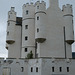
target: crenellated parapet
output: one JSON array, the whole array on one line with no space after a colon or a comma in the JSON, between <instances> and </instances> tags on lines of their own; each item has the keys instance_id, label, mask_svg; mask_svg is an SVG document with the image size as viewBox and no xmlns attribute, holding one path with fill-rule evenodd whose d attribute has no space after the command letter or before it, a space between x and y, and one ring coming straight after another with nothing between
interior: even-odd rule
<instances>
[{"instance_id":1,"label":"crenellated parapet","mask_svg":"<svg viewBox=\"0 0 75 75\"><path fill-rule=\"evenodd\" d=\"M24 4L22 8L23 10L23 15L22 13L23 17L23 21L24 20L31 18L34 18L34 13L35 7L33 3L29 3L31 4L27 3L25 4Z\"/></svg>"},{"instance_id":2,"label":"crenellated parapet","mask_svg":"<svg viewBox=\"0 0 75 75\"><path fill-rule=\"evenodd\" d=\"M41 0L41 4L40 1L37 1L35 4L35 14L40 13L46 13L46 2L42 1Z\"/></svg>"},{"instance_id":3,"label":"crenellated parapet","mask_svg":"<svg viewBox=\"0 0 75 75\"><path fill-rule=\"evenodd\" d=\"M67 5L63 5L62 12L63 10L64 16L73 16L72 5L68 4Z\"/></svg>"}]
</instances>

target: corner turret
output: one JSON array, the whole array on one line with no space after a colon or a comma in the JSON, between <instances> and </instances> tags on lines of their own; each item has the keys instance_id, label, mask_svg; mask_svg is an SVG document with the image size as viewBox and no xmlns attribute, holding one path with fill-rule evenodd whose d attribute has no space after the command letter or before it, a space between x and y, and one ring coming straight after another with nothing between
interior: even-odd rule
<instances>
[{"instance_id":1,"label":"corner turret","mask_svg":"<svg viewBox=\"0 0 75 75\"><path fill-rule=\"evenodd\" d=\"M63 15L65 23L65 28L66 40L65 40L68 44L72 44L74 41L74 35L73 22L73 16L72 5L68 4L67 5L63 5L63 9L62 12L63 10Z\"/></svg>"},{"instance_id":2,"label":"corner turret","mask_svg":"<svg viewBox=\"0 0 75 75\"><path fill-rule=\"evenodd\" d=\"M12 7L11 6L11 10L8 12L8 16L7 27L7 33L6 42L9 44L13 44L15 41L15 33L14 35L15 31L16 18L16 12L13 10L16 8Z\"/></svg>"},{"instance_id":3,"label":"corner turret","mask_svg":"<svg viewBox=\"0 0 75 75\"><path fill-rule=\"evenodd\" d=\"M45 33L46 29L45 31L46 26L45 28L46 24L45 25L46 21L45 23L46 19L46 4L43 0L40 4L40 1L37 1L35 4L35 38L36 42L41 43L43 43L46 39Z\"/></svg>"}]
</instances>

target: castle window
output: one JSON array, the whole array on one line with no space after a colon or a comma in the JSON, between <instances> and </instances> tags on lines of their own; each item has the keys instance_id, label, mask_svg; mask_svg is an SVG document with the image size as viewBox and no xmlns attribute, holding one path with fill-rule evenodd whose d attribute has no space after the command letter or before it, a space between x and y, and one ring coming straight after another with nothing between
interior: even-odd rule
<instances>
[{"instance_id":1,"label":"castle window","mask_svg":"<svg viewBox=\"0 0 75 75\"><path fill-rule=\"evenodd\" d=\"M29 49L25 48L25 52L29 51L27 50Z\"/></svg>"},{"instance_id":2,"label":"castle window","mask_svg":"<svg viewBox=\"0 0 75 75\"><path fill-rule=\"evenodd\" d=\"M28 25L25 25L25 29L28 29Z\"/></svg>"},{"instance_id":3,"label":"castle window","mask_svg":"<svg viewBox=\"0 0 75 75\"><path fill-rule=\"evenodd\" d=\"M62 67L59 67L60 72L62 72Z\"/></svg>"},{"instance_id":4,"label":"castle window","mask_svg":"<svg viewBox=\"0 0 75 75\"><path fill-rule=\"evenodd\" d=\"M54 67L52 67L52 72L54 72Z\"/></svg>"},{"instance_id":5,"label":"castle window","mask_svg":"<svg viewBox=\"0 0 75 75\"><path fill-rule=\"evenodd\" d=\"M28 10L26 10L26 16L28 14Z\"/></svg>"},{"instance_id":6,"label":"castle window","mask_svg":"<svg viewBox=\"0 0 75 75\"><path fill-rule=\"evenodd\" d=\"M8 23L8 27L10 24L11 23Z\"/></svg>"},{"instance_id":7,"label":"castle window","mask_svg":"<svg viewBox=\"0 0 75 75\"><path fill-rule=\"evenodd\" d=\"M10 18L10 14L8 17Z\"/></svg>"},{"instance_id":8,"label":"castle window","mask_svg":"<svg viewBox=\"0 0 75 75\"><path fill-rule=\"evenodd\" d=\"M37 9L39 9L39 6L37 6Z\"/></svg>"},{"instance_id":9,"label":"castle window","mask_svg":"<svg viewBox=\"0 0 75 75\"><path fill-rule=\"evenodd\" d=\"M39 32L39 28L37 28L37 32Z\"/></svg>"},{"instance_id":10,"label":"castle window","mask_svg":"<svg viewBox=\"0 0 75 75\"><path fill-rule=\"evenodd\" d=\"M7 32L7 37L9 34L9 32Z\"/></svg>"},{"instance_id":11,"label":"castle window","mask_svg":"<svg viewBox=\"0 0 75 75\"><path fill-rule=\"evenodd\" d=\"M69 67L67 67L67 72L69 72Z\"/></svg>"},{"instance_id":12,"label":"castle window","mask_svg":"<svg viewBox=\"0 0 75 75\"><path fill-rule=\"evenodd\" d=\"M31 72L33 72L33 67L31 67Z\"/></svg>"},{"instance_id":13,"label":"castle window","mask_svg":"<svg viewBox=\"0 0 75 75\"><path fill-rule=\"evenodd\" d=\"M39 20L39 16L37 16L37 20Z\"/></svg>"},{"instance_id":14,"label":"castle window","mask_svg":"<svg viewBox=\"0 0 75 75\"><path fill-rule=\"evenodd\" d=\"M36 67L36 72L38 72L38 67Z\"/></svg>"},{"instance_id":15,"label":"castle window","mask_svg":"<svg viewBox=\"0 0 75 75\"><path fill-rule=\"evenodd\" d=\"M24 70L24 67L21 67L21 72L25 71Z\"/></svg>"},{"instance_id":16,"label":"castle window","mask_svg":"<svg viewBox=\"0 0 75 75\"><path fill-rule=\"evenodd\" d=\"M28 40L28 36L25 36L25 40Z\"/></svg>"}]
</instances>

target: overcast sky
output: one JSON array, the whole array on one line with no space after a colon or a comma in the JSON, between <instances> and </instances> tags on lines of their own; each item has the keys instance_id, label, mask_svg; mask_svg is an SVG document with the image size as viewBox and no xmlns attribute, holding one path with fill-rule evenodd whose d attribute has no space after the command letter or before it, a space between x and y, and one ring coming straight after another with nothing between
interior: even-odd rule
<instances>
[{"instance_id":1,"label":"overcast sky","mask_svg":"<svg viewBox=\"0 0 75 75\"><path fill-rule=\"evenodd\" d=\"M0 0L0 57L7 57L8 56L8 52L5 48L6 42L5 43L6 39L6 30L7 26L6 28L7 24L7 18L8 14L7 16L9 10L10 10L11 7L15 7L15 11L17 12L17 16L20 16L18 17L22 16L22 8L23 4L24 4L31 1L34 2L38 1L36 0ZM62 10L62 5L67 4L72 4L73 5L73 9L74 21L74 25L75 23L75 0L59 0L59 5ZM47 4L47 8L49 5L49 0L44 0ZM72 51L75 51L74 49L75 47L75 42L72 47ZM74 31L75 29L75 24L74 26Z\"/></svg>"}]
</instances>

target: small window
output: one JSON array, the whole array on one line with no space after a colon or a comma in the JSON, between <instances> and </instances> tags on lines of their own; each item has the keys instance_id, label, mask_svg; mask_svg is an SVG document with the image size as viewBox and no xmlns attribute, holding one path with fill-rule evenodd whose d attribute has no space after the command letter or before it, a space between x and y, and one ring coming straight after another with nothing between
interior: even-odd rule
<instances>
[{"instance_id":1,"label":"small window","mask_svg":"<svg viewBox=\"0 0 75 75\"><path fill-rule=\"evenodd\" d=\"M62 67L59 67L60 72L62 72Z\"/></svg>"},{"instance_id":2,"label":"small window","mask_svg":"<svg viewBox=\"0 0 75 75\"><path fill-rule=\"evenodd\" d=\"M25 71L24 70L24 67L21 67L21 72Z\"/></svg>"},{"instance_id":3,"label":"small window","mask_svg":"<svg viewBox=\"0 0 75 75\"><path fill-rule=\"evenodd\" d=\"M26 35L25 40L28 40L28 37Z\"/></svg>"},{"instance_id":4,"label":"small window","mask_svg":"<svg viewBox=\"0 0 75 75\"><path fill-rule=\"evenodd\" d=\"M36 67L36 72L38 72L38 67Z\"/></svg>"},{"instance_id":5,"label":"small window","mask_svg":"<svg viewBox=\"0 0 75 75\"><path fill-rule=\"evenodd\" d=\"M31 72L33 72L33 67L31 67Z\"/></svg>"},{"instance_id":6,"label":"small window","mask_svg":"<svg viewBox=\"0 0 75 75\"><path fill-rule=\"evenodd\" d=\"M10 25L9 21L8 23L8 27Z\"/></svg>"},{"instance_id":7,"label":"small window","mask_svg":"<svg viewBox=\"0 0 75 75\"><path fill-rule=\"evenodd\" d=\"M39 32L39 28L37 28L37 32Z\"/></svg>"},{"instance_id":8,"label":"small window","mask_svg":"<svg viewBox=\"0 0 75 75\"><path fill-rule=\"evenodd\" d=\"M39 16L37 16L37 20L39 20Z\"/></svg>"},{"instance_id":9,"label":"small window","mask_svg":"<svg viewBox=\"0 0 75 75\"><path fill-rule=\"evenodd\" d=\"M39 9L39 6L37 6L37 9Z\"/></svg>"},{"instance_id":10,"label":"small window","mask_svg":"<svg viewBox=\"0 0 75 75\"><path fill-rule=\"evenodd\" d=\"M10 18L10 14L8 17Z\"/></svg>"},{"instance_id":11,"label":"small window","mask_svg":"<svg viewBox=\"0 0 75 75\"><path fill-rule=\"evenodd\" d=\"M26 47L25 50L26 53L28 51Z\"/></svg>"},{"instance_id":12,"label":"small window","mask_svg":"<svg viewBox=\"0 0 75 75\"><path fill-rule=\"evenodd\" d=\"M69 67L67 67L67 72L69 72Z\"/></svg>"},{"instance_id":13,"label":"small window","mask_svg":"<svg viewBox=\"0 0 75 75\"><path fill-rule=\"evenodd\" d=\"M25 25L25 29L28 29L28 25Z\"/></svg>"},{"instance_id":14,"label":"small window","mask_svg":"<svg viewBox=\"0 0 75 75\"><path fill-rule=\"evenodd\" d=\"M28 14L28 10L26 10L26 16Z\"/></svg>"},{"instance_id":15,"label":"small window","mask_svg":"<svg viewBox=\"0 0 75 75\"><path fill-rule=\"evenodd\" d=\"M72 23L73 25L73 21L72 19Z\"/></svg>"},{"instance_id":16,"label":"small window","mask_svg":"<svg viewBox=\"0 0 75 75\"><path fill-rule=\"evenodd\" d=\"M7 32L7 37L9 34L9 32Z\"/></svg>"},{"instance_id":17,"label":"small window","mask_svg":"<svg viewBox=\"0 0 75 75\"><path fill-rule=\"evenodd\" d=\"M54 72L54 67L52 67L52 72Z\"/></svg>"}]
</instances>

